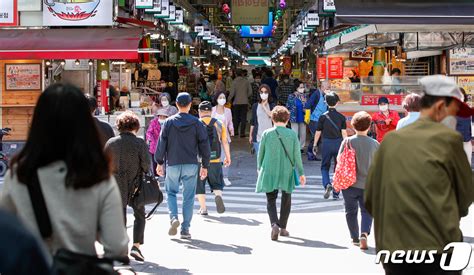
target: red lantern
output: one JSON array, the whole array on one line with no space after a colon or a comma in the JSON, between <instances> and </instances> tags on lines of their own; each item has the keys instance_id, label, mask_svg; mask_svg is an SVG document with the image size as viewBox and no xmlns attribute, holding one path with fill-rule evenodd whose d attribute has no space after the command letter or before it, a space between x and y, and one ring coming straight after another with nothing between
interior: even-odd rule
<instances>
[{"instance_id":1,"label":"red lantern","mask_svg":"<svg viewBox=\"0 0 474 275\"><path fill-rule=\"evenodd\" d=\"M228 4L223 4L222 9L222 10L225 14L229 14L230 12L230 8Z\"/></svg>"}]
</instances>

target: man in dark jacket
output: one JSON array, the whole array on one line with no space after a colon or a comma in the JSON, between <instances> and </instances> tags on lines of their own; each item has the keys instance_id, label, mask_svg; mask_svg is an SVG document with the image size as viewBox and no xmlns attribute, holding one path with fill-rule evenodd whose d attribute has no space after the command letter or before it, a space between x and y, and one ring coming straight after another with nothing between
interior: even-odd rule
<instances>
[{"instance_id":1,"label":"man in dark jacket","mask_svg":"<svg viewBox=\"0 0 474 275\"><path fill-rule=\"evenodd\" d=\"M96 98L90 95L86 95L87 100L88 99L90 110L92 114L100 136L102 146L105 146L106 142L111 138L115 136L114 132L110 124L104 121L100 120L96 117L94 115L98 107Z\"/></svg>"},{"instance_id":2,"label":"man in dark jacket","mask_svg":"<svg viewBox=\"0 0 474 275\"><path fill-rule=\"evenodd\" d=\"M160 176L164 176L164 162L165 156L167 161L166 176L165 184L168 197L168 206L170 214L171 224L169 231L170 236L176 235L180 223L178 219L178 208L176 196L179 191L179 184L183 183L183 222L181 228L181 238L186 239L191 239L189 228L193 213L196 186L198 178L199 166L198 156L201 160L200 176L203 181L206 177L210 163L210 145L208 139L207 129L201 121L195 117L189 114L191 108L192 98L188 93L180 93L177 97L176 102L179 113L167 119L162 128L157 150L155 154L155 159L158 164L156 173Z\"/></svg>"}]
</instances>

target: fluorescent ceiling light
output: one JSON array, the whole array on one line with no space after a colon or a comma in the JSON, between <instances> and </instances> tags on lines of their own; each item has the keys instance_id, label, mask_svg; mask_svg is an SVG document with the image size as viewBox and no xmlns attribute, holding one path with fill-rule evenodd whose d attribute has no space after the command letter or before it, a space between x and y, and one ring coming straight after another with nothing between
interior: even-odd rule
<instances>
[{"instance_id":1,"label":"fluorescent ceiling light","mask_svg":"<svg viewBox=\"0 0 474 275\"><path fill-rule=\"evenodd\" d=\"M138 53L161 53L161 51L157 49L149 48L140 48L142 49L138 49Z\"/></svg>"}]
</instances>

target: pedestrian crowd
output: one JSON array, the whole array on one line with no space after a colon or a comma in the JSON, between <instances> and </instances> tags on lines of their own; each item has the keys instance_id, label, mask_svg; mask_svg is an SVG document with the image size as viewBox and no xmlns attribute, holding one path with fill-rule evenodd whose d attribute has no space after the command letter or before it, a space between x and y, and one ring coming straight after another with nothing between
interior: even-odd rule
<instances>
[{"instance_id":1,"label":"pedestrian crowd","mask_svg":"<svg viewBox=\"0 0 474 275\"><path fill-rule=\"evenodd\" d=\"M13 159L0 198L0 208L17 216L0 212L0 224L7 223L3 230L26 243L15 246L32 256L28 261L37 266L37 274L49 274L52 265L58 271L64 256L96 255L94 244L97 240L104 246L105 257L127 262L127 254L139 261L146 260L140 249L145 242L146 206L134 202L145 175L163 178L169 213L169 235L189 239L196 197L199 204L199 215L209 215L206 202L206 185L211 190L218 214L225 213L224 188L230 185L229 168L232 164L231 143L235 135L247 139L247 116L250 110L250 128L248 140L257 160L256 192L266 194L271 240L291 235L287 229L291 208L292 191L306 184L302 155L306 154L309 160L320 160L324 199L343 197L347 224L352 243L364 250L369 249L368 240L373 223L377 250L422 249L442 251L447 243L463 240L458 221L466 214L474 198L470 165L472 156L471 123L472 109L466 104L467 96L451 79L443 76L429 76L419 80L424 94L408 94L402 104L408 115L401 119L399 113L392 109L388 98L381 96L378 100L378 111L371 115L366 112L356 112L348 123L344 114L338 111L339 97L325 81L316 89L306 83L292 80L288 75L282 75L278 83L270 69L252 72L254 81L249 81L244 70L239 70L234 78L216 79L212 77L204 81L201 88L207 99L199 104L198 117L191 114L193 99L189 93L178 93L174 107L166 92L159 97L161 103L147 129L145 139L137 137L141 120L131 111L124 112L116 119L117 137L109 125L92 116L97 106L97 101L69 84L55 84L46 89L38 101L25 147ZM387 274L440 274L438 253L435 258L437 264L383 264ZM133 241L129 252L126 224L129 205L133 211ZM2 263L11 267L5 274L27 274L29 266L23 264L20 271L11 257ZM178 194L182 185L182 219L179 215ZM281 199L279 215L277 209L277 198L280 193ZM356 134L349 135L348 124ZM358 219L359 209L361 214L360 227ZM29 230L22 229L22 222Z\"/></svg>"}]
</instances>

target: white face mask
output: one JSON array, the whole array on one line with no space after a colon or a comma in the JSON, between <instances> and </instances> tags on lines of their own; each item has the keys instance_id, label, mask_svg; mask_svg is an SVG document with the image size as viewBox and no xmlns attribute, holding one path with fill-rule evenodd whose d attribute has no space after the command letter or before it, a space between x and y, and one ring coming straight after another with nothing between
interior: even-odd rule
<instances>
[{"instance_id":1,"label":"white face mask","mask_svg":"<svg viewBox=\"0 0 474 275\"><path fill-rule=\"evenodd\" d=\"M222 106L226 104L226 99L224 98L219 98L217 102L218 102L218 104Z\"/></svg>"},{"instance_id":2,"label":"white face mask","mask_svg":"<svg viewBox=\"0 0 474 275\"><path fill-rule=\"evenodd\" d=\"M285 84L290 82L289 81L288 79L284 79L284 82Z\"/></svg>"},{"instance_id":3,"label":"white face mask","mask_svg":"<svg viewBox=\"0 0 474 275\"><path fill-rule=\"evenodd\" d=\"M456 130L457 120L455 116L447 116L440 122L449 128L453 130Z\"/></svg>"},{"instance_id":4,"label":"white face mask","mask_svg":"<svg viewBox=\"0 0 474 275\"><path fill-rule=\"evenodd\" d=\"M260 96L262 100L267 100L269 96L267 93L263 93L261 94L260 95Z\"/></svg>"},{"instance_id":5,"label":"white face mask","mask_svg":"<svg viewBox=\"0 0 474 275\"><path fill-rule=\"evenodd\" d=\"M158 120L161 125L163 125L164 124L166 120L164 119L160 119Z\"/></svg>"},{"instance_id":6,"label":"white face mask","mask_svg":"<svg viewBox=\"0 0 474 275\"><path fill-rule=\"evenodd\" d=\"M169 102L166 100L162 100L161 103L162 106L165 107L169 106Z\"/></svg>"},{"instance_id":7,"label":"white face mask","mask_svg":"<svg viewBox=\"0 0 474 275\"><path fill-rule=\"evenodd\" d=\"M301 87L296 90L300 93L304 93L305 92L305 88L301 88Z\"/></svg>"},{"instance_id":8,"label":"white face mask","mask_svg":"<svg viewBox=\"0 0 474 275\"><path fill-rule=\"evenodd\" d=\"M388 105L383 105L379 106L380 111L385 112L388 110Z\"/></svg>"}]
</instances>

